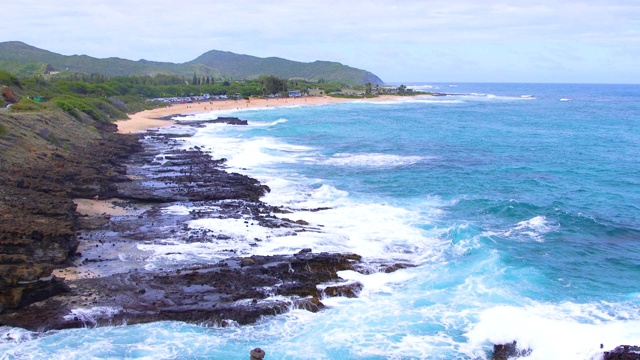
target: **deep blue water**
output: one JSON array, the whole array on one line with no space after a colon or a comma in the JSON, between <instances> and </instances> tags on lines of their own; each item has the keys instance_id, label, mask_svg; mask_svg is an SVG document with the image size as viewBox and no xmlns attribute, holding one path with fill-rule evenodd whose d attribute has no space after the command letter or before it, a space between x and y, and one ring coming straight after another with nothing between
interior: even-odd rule
<instances>
[{"instance_id":1,"label":"deep blue water","mask_svg":"<svg viewBox=\"0 0 640 360\"><path fill-rule=\"evenodd\" d=\"M391 274L362 275L346 271L342 278L361 281L366 286L359 299L327 299L328 310L315 314L300 310L268 319L256 325L236 328L208 329L181 323L160 323L135 326L61 331L39 335L2 327L0 333L22 334L20 342L0 340L1 358L93 358L245 359L252 347L262 346L270 359L484 359L495 343L517 341L524 348L532 348L531 359L598 359L602 342L607 350L621 344L640 342L640 85L476 84L432 84L415 88L456 94L444 97L401 98L382 102L360 102L313 107L274 108L237 112L237 116L249 120L249 127L213 126L202 130L188 142L208 147L215 157L227 157L231 168L256 177L273 189L264 201L300 210L292 215L323 227L324 232L292 237L275 235L258 248L245 250L263 254L293 252L309 246L316 251L351 251L363 255L372 268L379 262L394 260L417 265ZM204 221L190 226L224 227L231 232L234 226ZM310 213L302 210L330 206L328 211ZM197 115L193 118L216 118L214 113Z\"/></svg>"}]
</instances>

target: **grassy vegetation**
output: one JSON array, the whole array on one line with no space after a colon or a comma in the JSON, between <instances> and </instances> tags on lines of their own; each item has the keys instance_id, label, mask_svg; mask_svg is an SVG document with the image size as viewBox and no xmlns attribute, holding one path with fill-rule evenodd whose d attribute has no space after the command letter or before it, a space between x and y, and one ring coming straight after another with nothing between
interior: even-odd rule
<instances>
[{"instance_id":1,"label":"grassy vegetation","mask_svg":"<svg viewBox=\"0 0 640 360\"><path fill-rule=\"evenodd\" d=\"M18 78L14 75L6 71L2 70L0 70L0 85L10 86L13 87L22 88L22 85Z\"/></svg>"},{"instance_id":2,"label":"grassy vegetation","mask_svg":"<svg viewBox=\"0 0 640 360\"><path fill-rule=\"evenodd\" d=\"M47 70L47 64L40 62L30 62L4 61L0 60L0 68L5 70L20 77L30 76L34 74L44 74Z\"/></svg>"},{"instance_id":3,"label":"grassy vegetation","mask_svg":"<svg viewBox=\"0 0 640 360\"><path fill-rule=\"evenodd\" d=\"M22 98L18 103L14 104L11 108L11 112L27 112L38 111L42 110L46 108L46 106L31 99L27 98Z\"/></svg>"},{"instance_id":4,"label":"grassy vegetation","mask_svg":"<svg viewBox=\"0 0 640 360\"><path fill-rule=\"evenodd\" d=\"M0 124L0 137L3 137L7 135L7 131L5 127L3 126L5 125Z\"/></svg>"}]
</instances>

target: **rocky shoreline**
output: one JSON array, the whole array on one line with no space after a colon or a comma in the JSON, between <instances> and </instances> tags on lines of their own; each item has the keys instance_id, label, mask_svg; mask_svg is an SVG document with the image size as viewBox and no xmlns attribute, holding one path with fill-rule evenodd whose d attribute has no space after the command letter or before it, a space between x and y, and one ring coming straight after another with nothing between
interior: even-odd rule
<instances>
[{"instance_id":1,"label":"rocky shoreline","mask_svg":"<svg viewBox=\"0 0 640 360\"><path fill-rule=\"evenodd\" d=\"M294 309L323 310L323 298L335 296L357 297L363 287L362 283L340 279L338 271L349 270L365 273L373 271L391 272L411 265L402 263L364 264L358 254L316 253L311 249L300 249L297 253L267 256L252 255L248 250L266 239L238 239L218 231L190 228L186 223L199 219L235 219L250 227L277 229L287 236L306 231L322 232L321 228L312 226L302 219L287 219L289 210L268 205L259 200L270 189L250 177L225 171L225 159L214 159L203 149L196 147L185 149L180 139L189 134L150 131L141 135L116 134L114 124L95 123L96 131L84 136L76 126L68 138L78 141L73 145L35 148L10 145L25 151L17 155L4 153L0 176L0 324L36 331L94 326L119 325L174 320L213 326L244 325ZM160 249L165 258L186 256L170 246L176 244L217 244L218 253L201 258L155 263L149 260L153 253L140 247ZM89 216L78 213L72 198L93 199L115 199L111 205L129 212L115 217L106 213ZM494 345L492 359L527 357L533 349L520 349L514 343ZM63 139L56 129L62 127L43 115L32 120L42 138ZM623 346L604 353L605 359L638 359L638 347ZM234 117L208 121L187 122L180 125L200 127L209 122L221 122L241 126L247 123ZM191 209L187 212L166 211L172 207ZM24 118L9 118L24 125Z\"/></svg>"},{"instance_id":2,"label":"rocky shoreline","mask_svg":"<svg viewBox=\"0 0 640 360\"><path fill-rule=\"evenodd\" d=\"M89 185L86 181L69 192L70 196L88 198L118 198L120 206L146 210L125 216L80 216L72 212L74 204L64 201L69 230L61 241L49 240L61 249L56 262L49 265L32 284L38 284L37 289L18 288L25 283L17 281L14 289L22 295L21 299L6 304L0 317L0 324L35 330L42 330L113 324L129 324L168 320L178 320L210 325L245 324L255 322L263 316L279 314L295 307L317 312L323 308L322 299L328 296L357 296L363 284L343 281L336 273L342 270L368 271L357 254L315 253L309 248L292 255L247 256L236 251L240 246L230 236L191 229L184 225L187 221L200 218L241 219L248 225L282 229L293 234L302 231L321 231L300 220L286 219L287 210L270 206L258 200L270 189L250 177L225 171L223 159L214 159L199 148L181 149L182 143L178 138L188 135L148 132L131 140L112 158L119 160ZM169 263L159 268L144 261L146 254L138 249L138 245L162 246L169 238L171 242L189 243L226 242L230 247L213 262L202 261ZM177 205L206 209L182 214L168 213L165 208ZM382 265L382 270L391 271L407 266L403 264ZM244 125L243 121L232 118L221 120L229 124ZM204 122L192 122L191 126L203 126ZM248 247L263 239L252 239Z\"/></svg>"}]
</instances>

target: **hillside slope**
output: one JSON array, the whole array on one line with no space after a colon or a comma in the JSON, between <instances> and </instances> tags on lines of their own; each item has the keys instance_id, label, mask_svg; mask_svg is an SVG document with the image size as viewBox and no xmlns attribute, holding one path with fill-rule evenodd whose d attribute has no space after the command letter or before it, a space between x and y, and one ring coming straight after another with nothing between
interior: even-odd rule
<instances>
[{"instance_id":1,"label":"hillside slope","mask_svg":"<svg viewBox=\"0 0 640 360\"><path fill-rule=\"evenodd\" d=\"M67 56L40 49L18 41L0 42L0 68L22 76L41 74L45 71L67 71L85 73L94 73L112 76L174 74L190 78L194 73L200 76L210 76L220 79L249 79L264 75L271 75L288 79L293 79L337 81L349 84L383 84L382 80L370 72L340 64L336 62L320 61L309 63L298 62L275 57L263 58L214 50L210 51L191 61L181 64L143 60L134 61L118 58L99 59L85 55L75 55Z\"/></svg>"},{"instance_id":2,"label":"hillside slope","mask_svg":"<svg viewBox=\"0 0 640 360\"><path fill-rule=\"evenodd\" d=\"M363 84L369 82L373 84L383 84L382 80L371 72L346 66L336 62L320 61L309 63L298 62L275 57L264 58L221 51L212 50L186 64L203 64L218 69L223 73L228 74L234 78L243 79L254 78L262 74L267 74L288 79L298 78L311 81L321 80Z\"/></svg>"},{"instance_id":3,"label":"hillside slope","mask_svg":"<svg viewBox=\"0 0 640 360\"><path fill-rule=\"evenodd\" d=\"M191 76L194 72L203 75L222 77L217 70L197 64L178 64L143 60L135 61L118 58L99 59L84 55L75 55L67 56L40 49L21 42L12 41L0 43L0 69L20 73L22 71L15 71L16 63L21 63L26 65L34 63L43 63L49 65L58 71L69 71L85 73L95 73L110 76L143 75L168 74L175 74L185 76ZM2 67L6 61L7 68ZM33 67L37 70L41 68Z\"/></svg>"}]
</instances>

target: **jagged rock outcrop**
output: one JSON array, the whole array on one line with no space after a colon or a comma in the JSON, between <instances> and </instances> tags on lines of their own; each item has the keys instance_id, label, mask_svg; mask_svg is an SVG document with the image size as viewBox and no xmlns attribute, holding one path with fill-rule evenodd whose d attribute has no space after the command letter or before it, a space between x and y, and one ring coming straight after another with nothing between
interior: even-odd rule
<instances>
[{"instance_id":1,"label":"jagged rock outcrop","mask_svg":"<svg viewBox=\"0 0 640 360\"><path fill-rule=\"evenodd\" d=\"M336 271L357 269L361 257L354 254L343 254L315 253L305 250L293 255L233 257L212 265L198 265L174 271L135 271L99 278L68 281L72 291L30 305L25 311L4 313L0 318L3 324L31 329L61 329L88 325L131 324L155 321L176 320L219 326L224 326L231 323L244 324L253 323L263 316L279 314L295 307L315 312L323 308L322 294L318 289L319 284L329 282L341 282Z\"/></svg>"},{"instance_id":2,"label":"jagged rock outcrop","mask_svg":"<svg viewBox=\"0 0 640 360\"><path fill-rule=\"evenodd\" d=\"M640 346L621 345L617 347L611 351L605 351L603 360L640 360Z\"/></svg>"},{"instance_id":3,"label":"jagged rock outcrop","mask_svg":"<svg viewBox=\"0 0 640 360\"><path fill-rule=\"evenodd\" d=\"M210 156L199 149L189 150L172 150L160 157L152 152L137 154L134 160L138 165L131 165L128 170L131 180L117 184L113 196L147 202L205 201L210 200L235 199L250 201L257 201L270 189L254 179L237 173L229 173L223 170L224 160L213 160Z\"/></svg>"},{"instance_id":4,"label":"jagged rock outcrop","mask_svg":"<svg viewBox=\"0 0 640 360\"><path fill-rule=\"evenodd\" d=\"M531 349L519 349L516 340L511 343L501 344L495 344L493 350L491 360L504 360L522 357L525 357L531 354Z\"/></svg>"}]
</instances>

